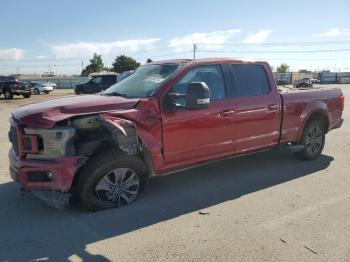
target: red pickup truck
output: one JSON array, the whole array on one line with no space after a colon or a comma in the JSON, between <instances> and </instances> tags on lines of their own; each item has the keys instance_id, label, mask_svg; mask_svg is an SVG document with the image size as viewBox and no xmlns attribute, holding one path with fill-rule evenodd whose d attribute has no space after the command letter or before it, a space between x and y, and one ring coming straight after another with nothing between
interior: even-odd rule
<instances>
[{"instance_id":1,"label":"red pickup truck","mask_svg":"<svg viewBox=\"0 0 350 262\"><path fill-rule=\"evenodd\" d=\"M340 89L319 88L278 91L270 66L265 62L225 59L173 60L152 63L142 66L132 75L99 94L63 97L32 104L18 108L12 115L9 136L12 146L9 155L11 176L25 188L37 192L58 192L67 196L76 195L89 210L95 210L121 206L133 202L150 177L180 170L206 162L279 147L292 151L299 157L306 160L316 159L322 153L326 133L341 126L344 97Z\"/></svg>"}]
</instances>

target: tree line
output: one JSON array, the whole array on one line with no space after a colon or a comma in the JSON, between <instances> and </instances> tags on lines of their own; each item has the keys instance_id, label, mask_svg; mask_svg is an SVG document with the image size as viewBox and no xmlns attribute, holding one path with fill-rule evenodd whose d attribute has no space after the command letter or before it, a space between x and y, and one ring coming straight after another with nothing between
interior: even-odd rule
<instances>
[{"instance_id":1,"label":"tree line","mask_svg":"<svg viewBox=\"0 0 350 262\"><path fill-rule=\"evenodd\" d=\"M102 59L102 55L99 55L95 52L91 60L90 58L90 63L82 70L81 75L82 76L88 76L92 73L94 73L104 71L120 73L122 73L126 71L135 70L140 66L140 63L135 60L134 58L124 55L117 56L112 64L112 68L105 67L103 62ZM289 71L289 67L287 64L283 63L281 65L277 66L276 71L279 73L285 73ZM153 62L152 61L149 57L146 62L147 63Z\"/></svg>"},{"instance_id":2,"label":"tree line","mask_svg":"<svg viewBox=\"0 0 350 262\"><path fill-rule=\"evenodd\" d=\"M81 75L82 76L88 76L92 73L94 73L104 71L114 72L118 73L122 73L126 71L135 70L140 66L140 65L141 64L131 57L124 55L117 56L112 64L112 68L105 67L105 66L102 60L102 55L98 55L97 53L94 53L92 59L90 59L89 64L82 70ZM152 62L151 58L146 60L147 64L148 63Z\"/></svg>"}]
</instances>

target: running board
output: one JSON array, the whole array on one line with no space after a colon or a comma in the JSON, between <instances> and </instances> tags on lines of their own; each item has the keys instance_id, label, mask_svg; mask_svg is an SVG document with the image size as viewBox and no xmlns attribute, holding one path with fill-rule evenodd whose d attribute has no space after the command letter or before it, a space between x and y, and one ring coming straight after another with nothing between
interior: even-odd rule
<instances>
[{"instance_id":1,"label":"running board","mask_svg":"<svg viewBox=\"0 0 350 262\"><path fill-rule=\"evenodd\" d=\"M280 144L280 149L285 151L292 152L292 153L300 151L304 149L304 145L296 144L298 145L286 144L282 144L281 146Z\"/></svg>"}]
</instances>

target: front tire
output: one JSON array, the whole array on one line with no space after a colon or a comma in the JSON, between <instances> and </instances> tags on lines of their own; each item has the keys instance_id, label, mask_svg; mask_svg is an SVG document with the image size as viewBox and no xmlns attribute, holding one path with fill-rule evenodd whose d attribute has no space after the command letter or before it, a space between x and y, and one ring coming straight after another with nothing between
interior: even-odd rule
<instances>
[{"instance_id":1,"label":"front tire","mask_svg":"<svg viewBox=\"0 0 350 262\"><path fill-rule=\"evenodd\" d=\"M44 91L44 94L49 94L49 91Z\"/></svg>"},{"instance_id":2,"label":"front tire","mask_svg":"<svg viewBox=\"0 0 350 262\"><path fill-rule=\"evenodd\" d=\"M319 157L321 154L324 147L325 141L325 128L323 122L318 119L314 119L308 123L307 124L304 129L303 132L300 143L305 147L301 150L302 151L296 152L296 156L304 160L313 160Z\"/></svg>"},{"instance_id":3,"label":"front tire","mask_svg":"<svg viewBox=\"0 0 350 262\"><path fill-rule=\"evenodd\" d=\"M139 157L127 155L115 150L111 150L110 152L97 154L91 158L88 162L79 172L76 187L76 193L80 201L88 210L93 211L118 207L129 204L136 200L138 194L142 191L146 184L149 176L148 171L144 163Z\"/></svg>"}]
</instances>

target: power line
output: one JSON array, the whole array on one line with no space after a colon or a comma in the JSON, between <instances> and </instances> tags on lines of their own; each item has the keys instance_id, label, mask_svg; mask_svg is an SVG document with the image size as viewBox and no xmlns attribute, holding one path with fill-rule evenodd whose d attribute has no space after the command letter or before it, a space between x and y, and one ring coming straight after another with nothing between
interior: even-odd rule
<instances>
[{"instance_id":1,"label":"power line","mask_svg":"<svg viewBox=\"0 0 350 262\"><path fill-rule=\"evenodd\" d=\"M282 51L284 50L274 51L252 51L232 50L199 50L201 49L197 50L201 52L214 53L261 53L265 54L276 53L320 53L339 52L349 52L350 50L350 49L331 49L311 50L288 50Z\"/></svg>"},{"instance_id":2,"label":"power line","mask_svg":"<svg viewBox=\"0 0 350 262\"><path fill-rule=\"evenodd\" d=\"M328 45L332 44L336 45L343 44L350 44L350 40L344 40L340 41L314 41L294 42L275 42L255 43L226 43L218 44L221 46L297 46L316 45ZM206 45L210 46L210 44L202 43L197 43L200 44Z\"/></svg>"}]
</instances>

